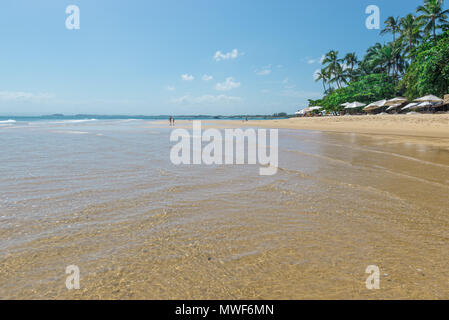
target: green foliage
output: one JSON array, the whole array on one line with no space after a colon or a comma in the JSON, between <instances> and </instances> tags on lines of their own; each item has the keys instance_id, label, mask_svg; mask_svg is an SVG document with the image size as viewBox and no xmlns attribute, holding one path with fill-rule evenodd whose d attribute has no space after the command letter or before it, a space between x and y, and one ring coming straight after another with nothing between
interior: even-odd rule
<instances>
[{"instance_id":1,"label":"green foliage","mask_svg":"<svg viewBox=\"0 0 449 320\"><path fill-rule=\"evenodd\" d=\"M448 23L447 19L447 15L449 12L449 10L443 10L444 4L444 0L424 0L424 5L417 7L417 13L420 13L418 20L422 25L426 34L432 34L434 41L436 41L436 30L441 28Z\"/></svg>"},{"instance_id":2,"label":"green foliage","mask_svg":"<svg viewBox=\"0 0 449 320\"><path fill-rule=\"evenodd\" d=\"M335 90L321 100L309 100L309 104L323 106L328 111L338 111L342 109L341 104L348 102L352 102L356 101L368 104L374 101L381 100L387 98L392 98L396 92L394 82L392 77L385 74L373 74L360 77L358 81L352 82L347 86L340 89Z\"/></svg>"},{"instance_id":3,"label":"green foliage","mask_svg":"<svg viewBox=\"0 0 449 320\"><path fill-rule=\"evenodd\" d=\"M440 36L440 39L435 46L432 42L425 42L414 51L415 59L409 67L400 85L406 89L406 96L411 100L424 95L431 94L438 96L442 96L449 92L449 32L447 32Z\"/></svg>"},{"instance_id":4,"label":"green foliage","mask_svg":"<svg viewBox=\"0 0 449 320\"><path fill-rule=\"evenodd\" d=\"M444 10L444 0L424 0L422 5L417 8L416 15L409 14L402 18L398 17L389 17L385 22L385 27L380 34L393 34L393 41L382 44L378 43L368 48L365 56L359 61L354 53L347 54L344 58L340 58L337 50L330 50L323 59L323 68L315 74L315 81L322 81L325 97L319 100L309 100L309 106L317 105L325 107L329 111L339 111L343 103L356 101L367 103L392 97L396 95L405 95L411 100L423 95L432 94L440 97L449 92L449 24L448 20L449 10Z\"/></svg>"}]
</instances>

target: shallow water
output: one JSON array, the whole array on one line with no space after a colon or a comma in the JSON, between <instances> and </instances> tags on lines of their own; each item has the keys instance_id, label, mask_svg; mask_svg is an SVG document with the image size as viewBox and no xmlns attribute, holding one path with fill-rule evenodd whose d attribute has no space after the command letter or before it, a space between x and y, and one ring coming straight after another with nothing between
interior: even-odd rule
<instances>
[{"instance_id":1,"label":"shallow water","mask_svg":"<svg viewBox=\"0 0 449 320\"><path fill-rule=\"evenodd\" d=\"M294 130L279 130L279 170L275 176L259 176L259 165L177 166L170 163L170 129L155 122L129 120L12 122L0 123L0 298L129 298L172 299L271 298L275 299L332 298L449 298L449 276L447 270L449 255L449 151L428 144L412 144L397 138L364 135ZM81 272L80 290L67 291L65 270L68 265L77 265ZM380 290L368 290L365 285L367 265L377 265L380 269Z\"/></svg>"}]
</instances>

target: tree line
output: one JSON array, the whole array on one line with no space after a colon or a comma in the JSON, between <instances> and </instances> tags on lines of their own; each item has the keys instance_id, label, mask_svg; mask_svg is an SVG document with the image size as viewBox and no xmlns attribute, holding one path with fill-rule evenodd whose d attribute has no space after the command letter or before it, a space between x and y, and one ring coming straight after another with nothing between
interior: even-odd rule
<instances>
[{"instance_id":1,"label":"tree line","mask_svg":"<svg viewBox=\"0 0 449 320\"><path fill-rule=\"evenodd\" d=\"M384 44L377 43L367 49L365 56L360 61L355 52L348 53L341 58L338 50L332 50L325 54L322 60L323 67L315 75L315 81L322 82L324 93L323 99L315 100L309 100L309 105L320 105L331 111L339 111L341 103L357 101L367 103L399 95L405 96L411 100L421 95L432 94L441 96L449 91L449 24L448 20L449 9L444 10L444 0L424 0L424 4L417 8L415 13L410 13L403 17L388 17L385 22L385 27L380 31L380 35L392 34L392 41Z\"/></svg>"}]
</instances>

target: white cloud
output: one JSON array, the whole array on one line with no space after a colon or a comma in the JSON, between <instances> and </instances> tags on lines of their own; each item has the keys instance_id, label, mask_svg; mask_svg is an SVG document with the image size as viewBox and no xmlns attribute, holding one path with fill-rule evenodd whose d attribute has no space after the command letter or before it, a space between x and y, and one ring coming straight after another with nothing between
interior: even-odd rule
<instances>
[{"instance_id":1,"label":"white cloud","mask_svg":"<svg viewBox=\"0 0 449 320\"><path fill-rule=\"evenodd\" d=\"M236 59L239 55L239 53L237 49L233 49L232 51L227 53L223 53L220 51L216 51L216 52L214 56L214 60L217 61L232 59Z\"/></svg>"},{"instance_id":2,"label":"white cloud","mask_svg":"<svg viewBox=\"0 0 449 320\"><path fill-rule=\"evenodd\" d=\"M216 84L215 89L221 91L227 91L240 87L241 83L239 82L235 82L233 78L231 77L227 77L229 78L226 78L225 82L219 83Z\"/></svg>"},{"instance_id":3,"label":"white cloud","mask_svg":"<svg viewBox=\"0 0 449 320\"><path fill-rule=\"evenodd\" d=\"M194 76L193 75L183 74L182 76L181 74L181 79L185 81L192 81L194 80Z\"/></svg>"},{"instance_id":4,"label":"white cloud","mask_svg":"<svg viewBox=\"0 0 449 320\"><path fill-rule=\"evenodd\" d=\"M202 80L205 81L209 81L213 79L213 76L208 75L204 74L202 77Z\"/></svg>"},{"instance_id":5,"label":"white cloud","mask_svg":"<svg viewBox=\"0 0 449 320\"><path fill-rule=\"evenodd\" d=\"M296 85L294 84L289 84L289 78L285 78L282 82L284 84L284 88L287 89L292 89L296 87Z\"/></svg>"},{"instance_id":6,"label":"white cloud","mask_svg":"<svg viewBox=\"0 0 449 320\"><path fill-rule=\"evenodd\" d=\"M220 103L226 103L239 102L242 100L240 97L230 96L222 94L220 95L204 95L196 97L193 97L189 95L181 96L183 97L173 99L172 102L178 104L197 104Z\"/></svg>"},{"instance_id":7,"label":"white cloud","mask_svg":"<svg viewBox=\"0 0 449 320\"><path fill-rule=\"evenodd\" d=\"M167 86L166 89L168 91L175 91L175 87L173 86Z\"/></svg>"},{"instance_id":8,"label":"white cloud","mask_svg":"<svg viewBox=\"0 0 449 320\"><path fill-rule=\"evenodd\" d=\"M258 70L257 74L262 76L271 74L271 70L267 69L259 71Z\"/></svg>"},{"instance_id":9,"label":"white cloud","mask_svg":"<svg viewBox=\"0 0 449 320\"><path fill-rule=\"evenodd\" d=\"M319 62L321 63L319 64L323 64L324 58L325 60L325 55L322 55Z\"/></svg>"},{"instance_id":10,"label":"white cloud","mask_svg":"<svg viewBox=\"0 0 449 320\"><path fill-rule=\"evenodd\" d=\"M55 97L51 94L45 93L35 93L25 92L1 91L0 94L0 100L14 102L12 101L19 102L27 102L38 103L47 101L54 98Z\"/></svg>"},{"instance_id":11,"label":"white cloud","mask_svg":"<svg viewBox=\"0 0 449 320\"><path fill-rule=\"evenodd\" d=\"M317 78L318 80L319 74L321 71L321 69L317 69L317 71L316 69L313 75L313 78L316 82Z\"/></svg>"},{"instance_id":12,"label":"white cloud","mask_svg":"<svg viewBox=\"0 0 449 320\"><path fill-rule=\"evenodd\" d=\"M313 64L318 63L322 64L324 59L325 59L325 55L323 55L319 58L311 58L307 59L307 63L309 64Z\"/></svg>"},{"instance_id":13,"label":"white cloud","mask_svg":"<svg viewBox=\"0 0 449 320\"><path fill-rule=\"evenodd\" d=\"M265 76L271 74L272 70L271 69L271 65L267 65L269 66L265 66L260 69L262 70L256 70L256 74L261 76Z\"/></svg>"}]
</instances>

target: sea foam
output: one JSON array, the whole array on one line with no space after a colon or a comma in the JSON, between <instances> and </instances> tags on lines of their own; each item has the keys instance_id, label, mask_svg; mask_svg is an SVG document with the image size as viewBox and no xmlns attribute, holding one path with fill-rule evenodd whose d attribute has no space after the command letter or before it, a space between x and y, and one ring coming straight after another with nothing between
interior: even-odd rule
<instances>
[{"instance_id":1,"label":"sea foam","mask_svg":"<svg viewBox=\"0 0 449 320\"><path fill-rule=\"evenodd\" d=\"M11 123L16 123L16 121L14 120L9 119L9 120L0 121L0 124Z\"/></svg>"},{"instance_id":2,"label":"sea foam","mask_svg":"<svg viewBox=\"0 0 449 320\"><path fill-rule=\"evenodd\" d=\"M97 119L80 119L78 120L65 120L54 122L52 123L62 124L79 123L91 122L98 121Z\"/></svg>"}]
</instances>

